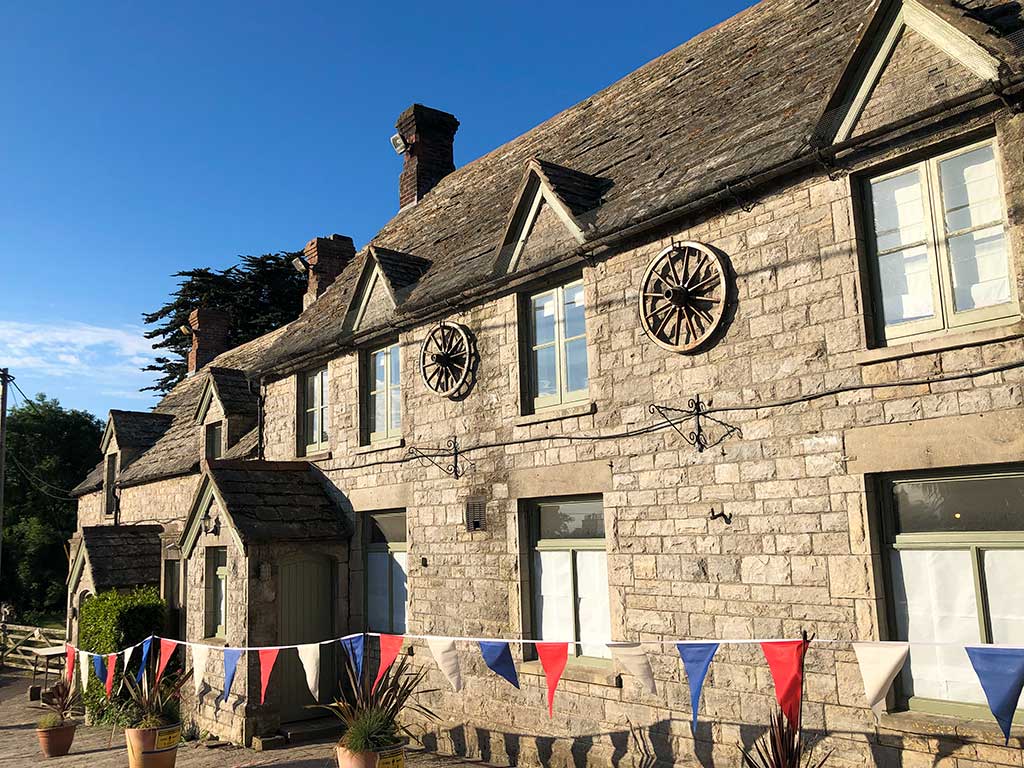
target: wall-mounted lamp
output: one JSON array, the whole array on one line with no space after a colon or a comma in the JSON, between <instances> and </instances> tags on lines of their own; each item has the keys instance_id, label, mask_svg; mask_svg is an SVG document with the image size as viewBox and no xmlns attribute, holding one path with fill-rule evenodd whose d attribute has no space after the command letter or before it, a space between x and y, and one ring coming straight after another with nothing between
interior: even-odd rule
<instances>
[{"instance_id":1,"label":"wall-mounted lamp","mask_svg":"<svg viewBox=\"0 0 1024 768\"><path fill-rule=\"evenodd\" d=\"M184 324L179 327L179 330L183 335L188 336L192 335L193 330L188 324Z\"/></svg>"},{"instance_id":2,"label":"wall-mounted lamp","mask_svg":"<svg viewBox=\"0 0 1024 768\"><path fill-rule=\"evenodd\" d=\"M303 274L308 271L308 264L302 256L297 256L290 262L293 266L298 272Z\"/></svg>"}]
</instances>

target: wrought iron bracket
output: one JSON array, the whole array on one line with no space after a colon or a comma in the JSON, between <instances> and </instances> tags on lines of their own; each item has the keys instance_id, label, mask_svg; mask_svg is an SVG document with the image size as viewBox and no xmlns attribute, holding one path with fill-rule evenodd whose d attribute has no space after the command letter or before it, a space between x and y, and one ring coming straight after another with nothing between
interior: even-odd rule
<instances>
[{"instance_id":1,"label":"wrought iron bracket","mask_svg":"<svg viewBox=\"0 0 1024 768\"><path fill-rule=\"evenodd\" d=\"M475 469L475 463L465 458L463 453L460 449L457 436L446 441L446 449L420 449L416 447L410 447L407 454L418 459L421 466L433 465L452 478L457 479L463 476L468 469Z\"/></svg>"},{"instance_id":2,"label":"wrought iron bracket","mask_svg":"<svg viewBox=\"0 0 1024 768\"><path fill-rule=\"evenodd\" d=\"M698 394L689 400L686 410L652 403L648 407L648 412L659 416L700 453L717 446L733 435L742 437L742 429L708 414L707 405ZM709 436L707 426L709 422L721 428L717 436ZM692 427L685 431L679 426L692 420Z\"/></svg>"},{"instance_id":3,"label":"wrought iron bracket","mask_svg":"<svg viewBox=\"0 0 1024 768\"><path fill-rule=\"evenodd\" d=\"M830 181L836 181L847 176L850 173L845 169L840 167L835 163L835 159L827 154L824 148L817 148L815 151L815 158L820 166L825 170Z\"/></svg>"},{"instance_id":4,"label":"wrought iron bracket","mask_svg":"<svg viewBox=\"0 0 1024 768\"><path fill-rule=\"evenodd\" d=\"M732 515L723 511L716 512L712 506L709 515L709 520L713 520L722 519L726 525L731 525L732 521Z\"/></svg>"},{"instance_id":5,"label":"wrought iron bracket","mask_svg":"<svg viewBox=\"0 0 1024 768\"><path fill-rule=\"evenodd\" d=\"M752 211L756 205L756 201L749 200L741 193L743 192L742 185L738 186L727 182L723 184L723 191L730 196L735 204L744 211L748 213Z\"/></svg>"}]
</instances>

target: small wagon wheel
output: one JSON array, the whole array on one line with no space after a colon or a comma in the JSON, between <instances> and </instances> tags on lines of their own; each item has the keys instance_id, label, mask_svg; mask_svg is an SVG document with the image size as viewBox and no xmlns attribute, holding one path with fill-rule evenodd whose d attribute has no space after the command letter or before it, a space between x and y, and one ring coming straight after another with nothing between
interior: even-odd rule
<instances>
[{"instance_id":1,"label":"small wagon wheel","mask_svg":"<svg viewBox=\"0 0 1024 768\"><path fill-rule=\"evenodd\" d=\"M639 314L643 329L656 344L671 351L688 352L695 350L711 336L721 323L726 301L726 270L721 258L713 249L701 243L688 241L674 244L659 253L649 264L641 282L639 297Z\"/></svg>"},{"instance_id":2,"label":"small wagon wheel","mask_svg":"<svg viewBox=\"0 0 1024 768\"><path fill-rule=\"evenodd\" d=\"M465 383L470 372L471 362L471 348L469 335L462 325L442 321L431 330L422 344L420 354L420 370L423 381L429 389L442 396L450 396L456 393Z\"/></svg>"}]
</instances>

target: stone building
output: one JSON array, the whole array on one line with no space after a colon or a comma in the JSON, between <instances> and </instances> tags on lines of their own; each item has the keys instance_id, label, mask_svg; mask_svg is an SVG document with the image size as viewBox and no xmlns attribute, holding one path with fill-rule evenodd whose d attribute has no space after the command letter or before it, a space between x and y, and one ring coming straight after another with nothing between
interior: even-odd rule
<instances>
[{"instance_id":1,"label":"stone building","mask_svg":"<svg viewBox=\"0 0 1024 768\"><path fill-rule=\"evenodd\" d=\"M917 644L880 721L866 707L850 640L1024 642L1017 588L1024 573L1022 374L1024 367L1024 201L1021 18L1019 5L985 1L764 0L478 160L454 169L455 116L416 104L399 117L394 142L404 155L397 215L360 251L343 235L311 239L299 264L310 277L305 311L290 325L229 351L216 312L196 310L189 376L149 414L111 413L102 462L82 484L68 617L97 580L96 529L160 526L161 548L151 563L188 639L237 646L309 642L358 631L578 641L548 719L542 671L529 646L515 648L521 691L487 671L472 645L461 647L465 689L455 694L434 669L430 704L443 718L426 743L500 763L606 765L646 758L657 764L734 765L766 723L775 699L768 669L756 645L723 645L710 669L697 735L689 733L689 689L670 639L797 637L802 630L839 642L812 646L807 658L804 727L834 752L829 766L1020 765L1020 750L1003 746L963 652ZM251 653L226 704L216 706L217 679L195 705L201 727L240 742L275 731L311 702L291 654L284 652L265 706ZM609 659L608 641L647 641L658 684L651 694ZM432 665L420 641L409 641L415 659Z\"/></svg>"}]
</instances>

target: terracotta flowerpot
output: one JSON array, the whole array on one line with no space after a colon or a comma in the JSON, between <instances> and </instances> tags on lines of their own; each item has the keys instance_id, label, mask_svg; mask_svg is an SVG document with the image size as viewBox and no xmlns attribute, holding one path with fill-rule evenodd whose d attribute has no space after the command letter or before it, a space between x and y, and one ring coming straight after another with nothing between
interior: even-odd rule
<instances>
[{"instance_id":1,"label":"terracotta flowerpot","mask_svg":"<svg viewBox=\"0 0 1024 768\"><path fill-rule=\"evenodd\" d=\"M175 765L177 751L181 738L181 723L157 728L141 729L125 728L125 734L129 760L129 768L171 768Z\"/></svg>"},{"instance_id":2,"label":"terracotta flowerpot","mask_svg":"<svg viewBox=\"0 0 1024 768\"><path fill-rule=\"evenodd\" d=\"M380 752L352 752L340 744L336 746L337 759L339 768L406 768L404 747L399 746Z\"/></svg>"},{"instance_id":3,"label":"terracotta flowerpot","mask_svg":"<svg viewBox=\"0 0 1024 768\"><path fill-rule=\"evenodd\" d=\"M76 727L75 723L69 723L62 726L37 730L37 735L42 753L47 758L64 756L68 754L74 738Z\"/></svg>"}]
</instances>

